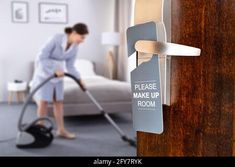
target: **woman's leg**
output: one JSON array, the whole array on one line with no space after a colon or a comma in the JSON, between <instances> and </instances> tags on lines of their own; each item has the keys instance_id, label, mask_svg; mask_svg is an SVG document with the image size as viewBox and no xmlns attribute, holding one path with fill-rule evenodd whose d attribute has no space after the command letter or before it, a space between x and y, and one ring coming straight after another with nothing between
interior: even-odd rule
<instances>
[{"instance_id":1,"label":"woman's leg","mask_svg":"<svg viewBox=\"0 0 235 167\"><path fill-rule=\"evenodd\" d=\"M53 105L54 109L54 114L58 129L57 132L58 135L60 136L68 139L72 139L76 138L76 135L67 131L64 126L64 120L63 116L64 118L63 111L63 102L59 101L54 101Z\"/></svg>"},{"instance_id":2,"label":"woman's leg","mask_svg":"<svg viewBox=\"0 0 235 167\"><path fill-rule=\"evenodd\" d=\"M60 102L54 101L53 105L54 111L54 116L57 124L58 130L59 131L63 131L65 130L64 126L63 113L63 102Z\"/></svg>"},{"instance_id":3,"label":"woman's leg","mask_svg":"<svg viewBox=\"0 0 235 167\"><path fill-rule=\"evenodd\" d=\"M38 117L46 117L47 115L47 110L48 102L40 100L41 101L36 101L38 109L37 108L37 113ZM39 123L39 124L43 124L43 121L42 121L40 122Z\"/></svg>"}]
</instances>

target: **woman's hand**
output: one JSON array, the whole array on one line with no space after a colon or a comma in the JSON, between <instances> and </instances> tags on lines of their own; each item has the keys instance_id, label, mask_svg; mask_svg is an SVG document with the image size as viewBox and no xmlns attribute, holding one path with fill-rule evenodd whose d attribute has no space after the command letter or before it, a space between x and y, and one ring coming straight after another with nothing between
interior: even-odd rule
<instances>
[{"instance_id":1,"label":"woman's hand","mask_svg":"<svg viewBox=\"0 0 235 167\"><path fill-rule=\"evenodd\" d=\"M79 84L82 90L85 91L86 91L86 87L83 81L83 80L80 79L79 82Z\"/></svg>"},{"instance_id":2,"label":"woman's hand","mask_svg":"<svg viewBox=\"0 0 235 167\"><path fill-rule=\"evenodd\" d=\"M55 73L58 78L61 77L63 77L65 75L64 72L65 71L57 70Z\"/></svg>"},{"instance_id":3,"label":"woman's hand","mask_svg":"<svg viewBox=\"0 0 235 167\"><path fill-rule=\"evenodd\" d=\"M86 86L83 80L80 80L80 82L85 89L86 87Z\"/></svg>"}]
</instances>

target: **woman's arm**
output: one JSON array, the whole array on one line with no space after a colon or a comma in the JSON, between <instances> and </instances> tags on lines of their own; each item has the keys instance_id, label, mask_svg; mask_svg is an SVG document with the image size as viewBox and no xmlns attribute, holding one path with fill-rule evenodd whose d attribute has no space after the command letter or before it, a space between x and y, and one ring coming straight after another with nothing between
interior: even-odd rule
<instances>
[{"instance_id":1,"label":"woman's arm","mask_svg":"<svg viewBox=\"0 0 235 167\"><path fill-rule=\"evenodd\" d=\"M44 45L41 49L41 50L38 56L35 64L35 68L40 68L41 70L41 71L40 75L45 76L43 77L49 76L54 74L56 69L55 69L54 65L51 61L50 59L50 55L54 49L56 45L56 37L58 36L53 36L55 37L50 38Z\"/></svg>"},{"instance_id":2,"label":"woman's arm","mask_svg":"<svg viewBox=\"0 0 235 167\"><path fill-rule=\"evenodd\" d=\"M71 57L66 60L66 68L68 72L69 73L74 76L78 79L80 79L80 75L79 71L75 68L75 64L76 58L77 57L76 54L78 52L75 52L74 56Z\"/></svg>"}]
</instances>

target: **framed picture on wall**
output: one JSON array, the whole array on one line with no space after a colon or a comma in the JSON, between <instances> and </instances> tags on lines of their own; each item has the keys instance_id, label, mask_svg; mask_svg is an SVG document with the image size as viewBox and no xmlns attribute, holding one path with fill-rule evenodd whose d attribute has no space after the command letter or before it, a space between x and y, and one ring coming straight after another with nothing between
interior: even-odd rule
<instances>
[{"instance_id":1,"label":"framed picture on wall","mask_svg":"<svg viewBox=\"0 0 235 167\"><path fill-rule=\"evenodd\" d=\"M13 1L11 2L12 18L12 22L15 23L28 23L29 19L29 18L28 14L29 16L28 4L27 2L19 1L21 2L17 1Z\"/></svg>"},{"instance_id":2,"label":"framed picture on wall","mask_svg":"<svg viewBox=\"0 0 235 167\"><path fill-rule=\"evenodd\" d=\"M57 24L67 24L68 22L68 6L67 4L59 3L49 3L41 2L43 3L39 3L39 21L40 23Z\"/></svg>"}]
</instances>

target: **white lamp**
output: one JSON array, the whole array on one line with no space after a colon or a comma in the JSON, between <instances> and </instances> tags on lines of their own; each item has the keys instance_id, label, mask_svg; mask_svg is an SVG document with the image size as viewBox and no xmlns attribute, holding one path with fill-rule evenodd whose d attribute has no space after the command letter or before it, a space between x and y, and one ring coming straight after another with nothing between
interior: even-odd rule
<instances>
[{"instance_id":1,"label":"white lamp","mask_svg":"<svg viewBox=\"0 0 235 167\"><path fill-rule=\"evenodd\" d=\"M115 46L119 46L120 42L120 34L117 32L103 32L102 35L102 44L104 45Z\"/></svg>"},{"instance_id":2,"label":"white lamp","mask_svg":"<svg viewBox=\"0 0 235 167\"><path fill-rule=\"evenodd\" d=\"M103 32L102 35L101 41L102 45L106 45L112 47L116 47L120 45L120 34L117 32ZM114 54L112 50L109 50L106 57L107 64L106 62L107 69L105 70L106 72L106 76L111 79L113 79L115 74L116 74L115 65L117 63L114 63ZM118 62L118 58L116 55L116 62Z\"/></svg>"}]
</instances>

